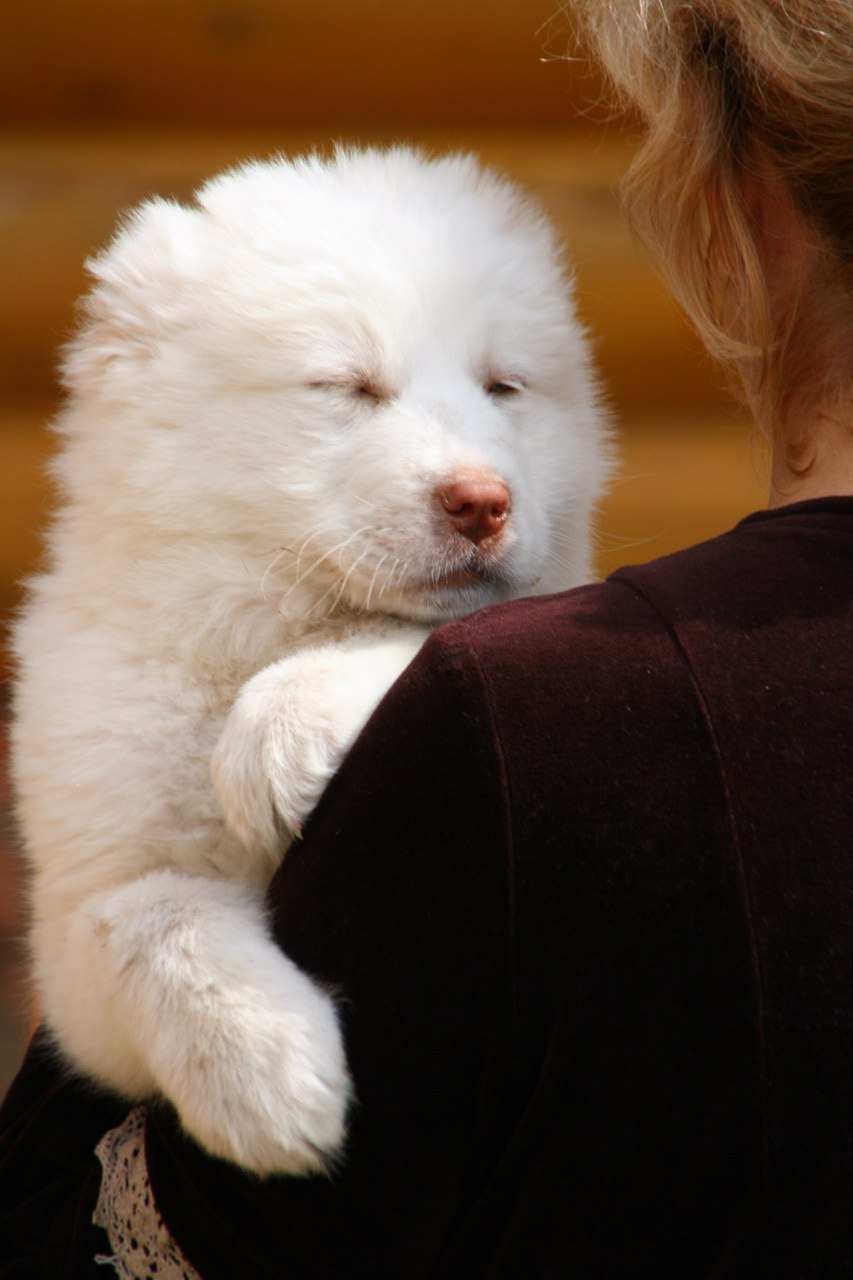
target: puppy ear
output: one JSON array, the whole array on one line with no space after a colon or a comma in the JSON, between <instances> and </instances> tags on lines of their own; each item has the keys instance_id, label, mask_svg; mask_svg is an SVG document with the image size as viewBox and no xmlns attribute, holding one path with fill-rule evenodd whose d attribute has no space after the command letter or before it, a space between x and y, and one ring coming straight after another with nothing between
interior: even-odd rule
<instances>
[{"instance_id":1,"label":"puppy ear","mask_svg":"<svg viewBox=\"0 0 853 1280\"><path fill-rule=\"evenodd\" d=\"M175 330L184 311L188 288L198 276L204 236L204 215L170 200L152 199L133 211L105 251L85 264L95 284L81 304L82 325L67 349L63 365L63 378L69 389L80 392L88 391L119 367L127 371L148 361Z\"/></svg>"}]
</instances>

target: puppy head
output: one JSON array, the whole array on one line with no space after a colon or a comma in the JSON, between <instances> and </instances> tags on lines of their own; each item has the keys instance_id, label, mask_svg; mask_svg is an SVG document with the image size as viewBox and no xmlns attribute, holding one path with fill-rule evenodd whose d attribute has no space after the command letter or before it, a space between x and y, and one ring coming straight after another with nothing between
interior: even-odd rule
<instances>
[{"instance_id":1,"label":"puppy head","mask_svg":"<svg viewBox=\"0 0 853 1280\"><path fill-rule=\"evenodd\" d=\"M149 527L149 539L196 543L266 569L265 586L286 600L295 580L324 608L374 609L437 621L515 594L561 589L589 578L589 517L608 471L608 452L594 380L552 234L540 215L511 186L483 172L467 156L432 160L402 150L338 152L334 158L249 164L206 183L190 209L158 200L141 207L93 269L97 284L87 303L87 323L69 353L65 369L73 400L62 424L71 443L59 471L72 501L84 491L120 521Z\"/></svg>"}]
</instances>

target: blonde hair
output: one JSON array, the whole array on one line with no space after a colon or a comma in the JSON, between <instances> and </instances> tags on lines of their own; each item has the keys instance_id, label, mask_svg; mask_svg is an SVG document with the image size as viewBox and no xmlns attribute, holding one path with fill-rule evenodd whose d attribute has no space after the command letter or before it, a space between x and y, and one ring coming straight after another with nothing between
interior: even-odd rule
<instances>
[{"instance_id":1,"label":"blonde hair","mask_svg":"<svg viewBox=\"0 0 853 1280\"><path fill-rule=\"evenodd\" d=\"M796 377L792 338L798 317L774 315L755 228L745 197L743 174L763 154L786 187L798 215L817 231L825 268L822 284L844 302L846 339L825 362L823 395L851 385L850 330L853 317L853 0L577 0L572 6L609 76L625 99L639 110L648 127L647 138L624 183L626 207L634 227L660 261L664 274L712 353L737 364L747 383L778 410ZM797 312L818 306L814 279L806 282Z\"/></svg>"}]
</instances>

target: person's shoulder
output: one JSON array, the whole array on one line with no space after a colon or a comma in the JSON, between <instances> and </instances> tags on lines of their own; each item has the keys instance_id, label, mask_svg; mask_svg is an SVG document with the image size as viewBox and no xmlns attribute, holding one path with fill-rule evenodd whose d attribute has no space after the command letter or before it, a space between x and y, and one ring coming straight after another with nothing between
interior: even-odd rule
<instances>
[{"instance_id":1,"label":"person's shoulder","mask_svg":"<svg viewBox=\"0 0 853 1280\"><path fill-rule=\"evenodd\" d=\"M568 641L574 648L617 643L620 636L643 630L658 630L659 621L630 583L609 579L554 594L528 597L483 609L458 623L443 628L441 632L451 644L464 644L498 655L502 652L526 650L541 656L554 646L562 653Z\"/></svg>"},{"instance_id":2,"label":"person's shoulder","mask_svg":"<svg viewBox=\"0 0 853 1280\"><path fill-rule=\"evenodd\" d=\"M757 626L773 627L793 608L811 614L851 599L850 553L853 548L853 498L828 498L750 515L728 532L665 557L618 570L605 581L546 596L534 596L494 606L439 628L429 640L414 670L430 683L442 672L453 683L476 694L477 685L539 691L546 697L558 684L591 701L613 686L628 692L639 682L655 681L663 697L675 694L684 670L684 625L695 623L715 635Z\"/></svg>"},{"instance_id":3,"label":"person's shoulder","mask_svg":"<svg viewBox=\"0 0 853 1280\"><path fill-rule=\"evenodd\" d=\"M850 556L853 549L853 497L830 497L805 501L753 513L725 533L662 558L616 570L609 581L623 584L642 596L670 625L699 615L735 625L751 625L772 620L795 607L813 608L817 601L849 599L851 587Z\"/></svg>"},{"instance_id":4,"label":"person's shoulder","mask_svg":"<svg viewBox=\"0 0 853 1280\"><path fill-rule=\"evenodd\" d=\"M478 683L493 694L532 701L558 698L563 704L570 690L573 702L595 702L604 688L629 688L636 675L643 680L653 671L656 679L666 680L679 659L667 627L655 607L629 584L610 580L551 595L532 597L490 607L438 630L425 647L424 662L433 672L453 666L460 684Z\"/></svg>"}]
</instances>

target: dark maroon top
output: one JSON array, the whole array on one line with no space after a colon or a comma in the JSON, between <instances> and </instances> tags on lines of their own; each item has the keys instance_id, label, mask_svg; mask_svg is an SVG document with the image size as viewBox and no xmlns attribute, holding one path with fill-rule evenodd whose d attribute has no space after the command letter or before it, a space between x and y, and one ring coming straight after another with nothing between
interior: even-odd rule
<instances>
[{"instance_id":1,"label":"dark maroon top","mask_svg":"<svg viewBox=\"0 0 853 1280\"><path fill-rule=\"evenodd\" d=\"M500 1277L504 1280L733 1277L801 1280L853 1276L851 1131L853 1051L853 499L833 498L758 514L715 541L568 594L495 608L438 631L375 714L271 888L277 938L294 959L339 990L358 1101L345 1162L331 1179L258 1181L206 1156L181 1136L168 1107L151 1109L146 1143L155 1196L175 1236L206 1279ZM0 1186L14 1200L15 1249L38 1256L52 1221L71 1259L93 1250L87 1223L97 1184L90 1147L115 1114L116 1102L60 1078L36 1048L6 1103ZM41 1259L8 1276L88 1276L82 1260L51 1271Z\"/></svg>"}]
</instances>

